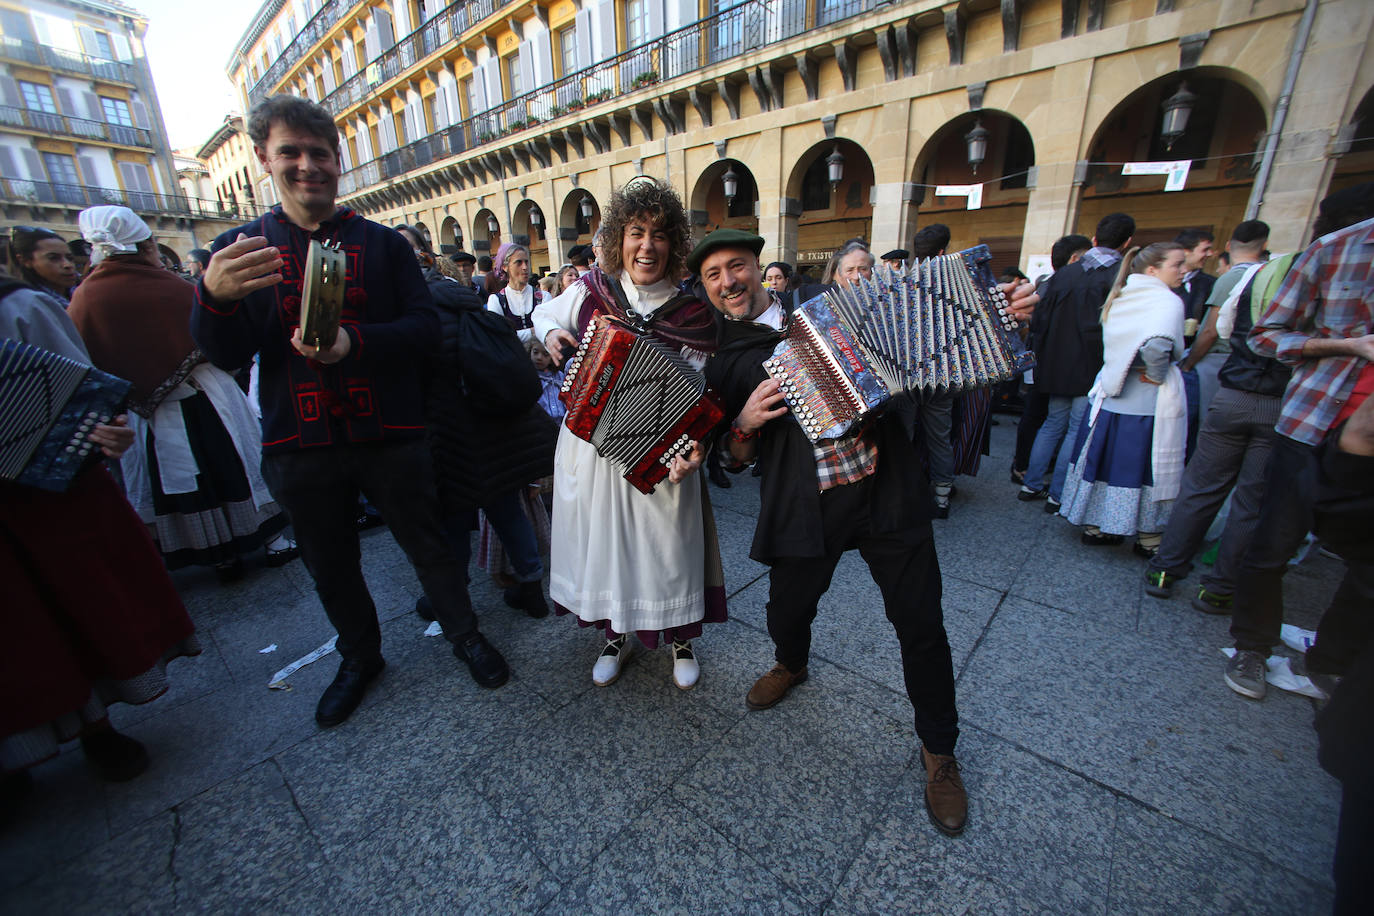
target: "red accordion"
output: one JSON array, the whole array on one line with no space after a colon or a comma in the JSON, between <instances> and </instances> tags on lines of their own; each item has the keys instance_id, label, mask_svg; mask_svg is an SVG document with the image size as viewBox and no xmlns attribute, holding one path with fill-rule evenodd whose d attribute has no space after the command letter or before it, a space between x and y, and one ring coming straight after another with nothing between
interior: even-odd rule
<instances>
[{"instance_id":1,"label":"red accordion","mask_svg":"<svg viewBox=\"0 0 1374 916\"><path fill-rule=\"evenodd\" d=\"M600 455L625 469L624 478L642 493L649 493L666 478L674 456L687 454L692 442L700 441L725 415L717 395L707 387L704 377L671 346L603 315L596 315L588 326L577 352L569 362L559 399L569 408L565 422L572 433L594 445Z\"/></svg>"}]
</instances>

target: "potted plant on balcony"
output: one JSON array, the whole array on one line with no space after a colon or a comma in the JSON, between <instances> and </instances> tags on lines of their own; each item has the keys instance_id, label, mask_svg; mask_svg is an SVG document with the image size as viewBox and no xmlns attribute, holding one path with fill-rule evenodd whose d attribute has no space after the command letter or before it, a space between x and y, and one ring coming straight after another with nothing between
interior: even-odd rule
<instances>
[{"instance_id":1,"label":"potted plant on balcony","mask_svg":"<svg viewBox=\"0 0 1374 916\"><path fill-rule=\"evenodd\" d=\"M635 89L651 85L658 82L658 73L654 70L647 70L635 77L631 87Z\"/></svg>"},{"instance_id":2,"label":"potted plant on balcony","mask_svg":"<svg viewBox=\"0 0 1374 916\"><path fill-rule=\"evenodd\" d=\"M574 99L569 101L566 107L566 109L569 113L579 111L585 106L583 100L579 99Z\"/></svg>"}]
</instances>

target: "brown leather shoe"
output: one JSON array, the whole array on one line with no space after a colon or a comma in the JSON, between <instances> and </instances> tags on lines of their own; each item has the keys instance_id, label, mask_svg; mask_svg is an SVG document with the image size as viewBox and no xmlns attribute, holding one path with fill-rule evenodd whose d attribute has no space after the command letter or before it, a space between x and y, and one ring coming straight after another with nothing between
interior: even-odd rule
<instances>
[{"instance_id":1,"label":"brown leather shoe","mask_svg":"<svg viewBox=\"0 0 1374 916\"><path fill-rule=\"evenodd\" d=\"M791 688L804 682L808 675L806 667L795 674L778 662L755 683L747 695L746 702L749 708L755 710L767 709L775 705L785 697Z\"/></svg>"},{"instance_id":2,"label":"brown leather shoe","mask_svg":"<svg viewBox=\"0 0 1374 916\"><path fill-rule=\"evenodd\" d=\"M967 819L967 797L962 781L958 764L953 755L935 755L928 753L923 745L921 749L921 758L927 773L927 781L924 794L925 802L930 820L940 831L950 836L957 836L963 832Z\"/></svg>"}]
</instances>

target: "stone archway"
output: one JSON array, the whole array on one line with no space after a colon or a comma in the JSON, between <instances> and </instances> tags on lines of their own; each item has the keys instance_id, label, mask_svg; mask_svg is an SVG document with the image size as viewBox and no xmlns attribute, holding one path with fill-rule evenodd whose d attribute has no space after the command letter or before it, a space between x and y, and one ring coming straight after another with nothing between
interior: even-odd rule
<instances>
[{"instance_id":1,"label":"stone archway","mask_svg":"<svg viewBox=\"0 0 1374 916\"><path fill-rule=\"evenodd\" d=\"M548 271L550 264L550 247L548 237L550 230L547 216L534 200L524 199L517 204L512 217L512 240L520 244L524 244L530 248L532 276L539 276L541 272ZM538 212L537 220L532 216Z\"/></svg>"},{"instance_id":2,"label":"stone archway","mask_svg":"<svg viewBox=\"0 0 1374 916\"><path fill-rule=\"evenodd\" d=\"M559 210L558 227L559 238L563 243L562 249L566 251L579 244L590 245L601 224L601 212L599 204L591 193L581 188L574 188L564 198ZM583 200L589 203L590 217L584 212Z\"/></svg>"},{"instance_id":3,"label":"stone archway","mask_svg":"<svg viewBox=\"0 0 1374 916\"><path fill-rule=\"evenodd\" d=\"M1343 131L1349 136L1349 148L1340 154L1328 186L1328 193L1374 180L1374 87L1365 93Z\"/></svg>"},{"instance_id":4,"label":"stone archway","mask_svg":"<svg viewBox=\"0 0 1374 916\"><path fill-rule=\"evenodd\" d=\"M457 220L451 216L445 216L441 224L439 250L441 254L452 255L462 248L462 239Z\"/></svg>"},{"instance_id":5,"label":"stone archway","mask_svg":"<svg viewBox=\"0 0 1374 916\"><path fill-rule=\"evenodd\" d=\"M689 208L694 231L700 236L720 228L733 228L757 234L759 230L758 207L758 184L752 171L743 162L733 159L720 159L703 170L698 177L689 197ZM724 176L733 171L735 187L734 199L727 200Z\"/></svg>"},{"instance_id":6,"label":"stone archway","mask_svg":"<svg viewBox=\"0 0 1374 916\"><path fill-rule=\"evenodd\" d=\"M911 179L916 190L909 236L927 225L942 223L950 228L950 251L960 250L986 243L992 251L994 269L1019 266L1035 158L1034 144L1026 125L1009 112L983 108L951 119L932 134L917 157ZM969 210L967 196L937 196L938 186L981 186L981 204L977 210ZM970 161L969 134L979 128L986 132L983 158L976 166Z\"/></svg>"},{"instance_id":7,"label":"stone archway","mask_svg":"<svg viewBox=\"0 0 1374 916\"><path fill-rule=\"evenodd\" d=\"M1225 68L1198 68L1155 79L1124 98L1099 124L1088 146L1073 230L1091 237L1098 220L1112 212L1128 212L1137 222L1136 242L1143 244L1170 239L1187 227L1209 230L1216 238L1218 250L1236 225L1243 220L1268 119L1265 108L1245 79ZM1165 192L1163 175L1123 175L1122 168L1125 162L1186 160L1192 161L1184 190ZM1162 135L1163 104L1185 84L1195 98L1183 135L1170 144Z\"/></svg>"},{"instance_id":8,"label":"stone archway","mask_svg":"<svg viewBox=\"0 0 1374 916\"><path fill-rule=\"evenodd\" d=\"M786 185L786 202L791 211L784 218L795 221L797 245L796 269L811 271L811 279L818 280L833 252L851 238L871 239L873 211L871 193L874 182L874 166L866 151L855 142L843 138L816 143L801 156L793 167ZM842 160L840 181L832 186L828 172L828 159L837 152Z\"/></svg>"},{"instance_id":9,"label":"stone archway","mask_svg":"<svg viewBox=\"0 0 1374 916\"><path fill-rule=\"evenodd\" d=\"M481 208L474 217L471 235L474 252L477 256L487 255L494 256L503 240L501 229L499 223L493 211L488 208Z\"/></svg>"}]
</instances>

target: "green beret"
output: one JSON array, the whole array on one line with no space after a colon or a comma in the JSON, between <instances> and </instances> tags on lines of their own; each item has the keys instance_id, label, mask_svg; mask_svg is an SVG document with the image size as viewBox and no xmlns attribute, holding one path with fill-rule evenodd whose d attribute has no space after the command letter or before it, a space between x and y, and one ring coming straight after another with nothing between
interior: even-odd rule
<instances>
[{"instance_id":1,"label":"green beret","mask_svg":"<svg viewBox=\"0 0 1374 916\"><path fill-rule=\"evenodd\" d=\"M765 241L762 237L742 230L730 228L722 228L711 232L698 243L686 260L686 265L689 271L695 274L700 272L701 263L708 254L720 248L731 247L751 250L757 258L760 254Z\"/></svg>"}]
</instances>

